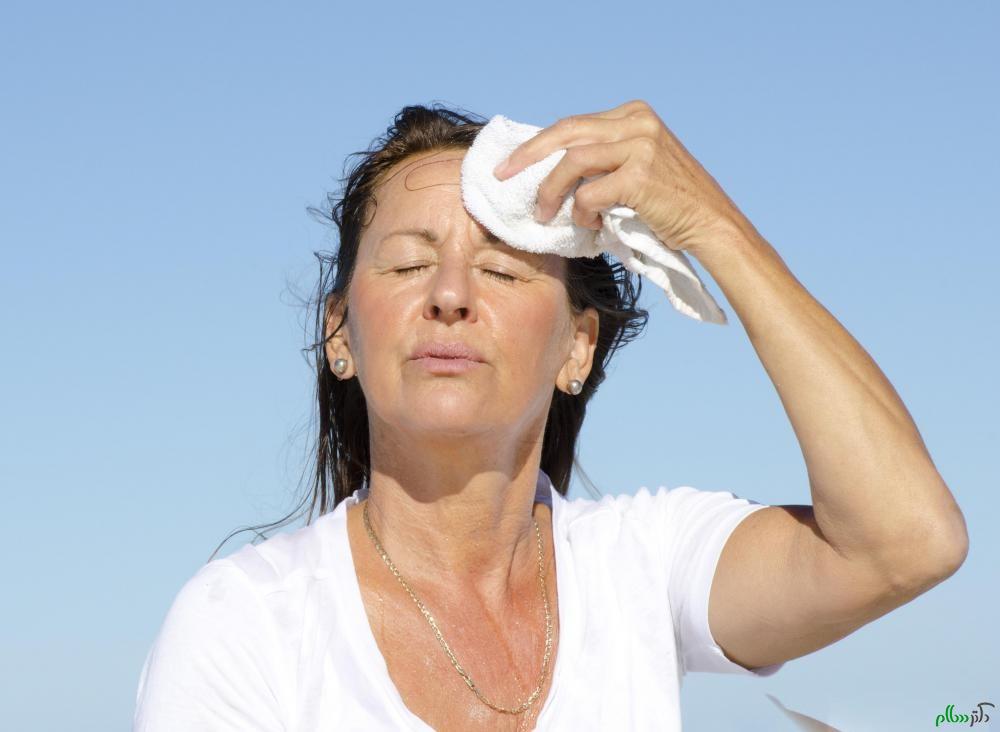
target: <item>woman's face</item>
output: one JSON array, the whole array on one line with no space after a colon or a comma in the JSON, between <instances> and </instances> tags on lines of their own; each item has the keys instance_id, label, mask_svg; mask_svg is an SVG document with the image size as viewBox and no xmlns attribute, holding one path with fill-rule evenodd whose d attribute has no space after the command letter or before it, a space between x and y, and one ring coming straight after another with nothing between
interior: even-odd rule
<instances>
[{"instance_id":1,"label":"woman's face","mask_svg":"<svg viewBox=\"0 0 1000 732\"><path fill-rule=\"evenodd\" d=\"M347 300L347 323L327 344L329 361L346 357L350 365L341 378L358 377L374 428L380 423L410 432L448 436L518 433L531 424L544 423L555 386L566 392L569 379L585 380L591 365L597 333L597 313L592 307L578 317L572 313L564 283L567 259L556 255L531 253L509 247L474 220L464 207L459 186L463 149L423 155L400 162L378 190L376 213L363 233ZM479 362L413 358L417 349L432 342L467 345L480 354ZM341 309L337 308L330 327L339 322Z\"/></svg>"}]
</instances>

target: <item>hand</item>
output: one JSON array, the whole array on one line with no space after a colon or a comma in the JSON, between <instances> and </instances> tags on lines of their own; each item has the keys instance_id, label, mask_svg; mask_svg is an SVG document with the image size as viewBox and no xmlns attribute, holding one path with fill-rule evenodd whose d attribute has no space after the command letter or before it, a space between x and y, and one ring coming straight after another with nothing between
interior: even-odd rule
<instances>
[{"instance_id":1,"label":"hand","mask_svg":"<svg viewBox=\"0 0 1000 732\"><path fill-rule=\"evenodd\" d=\"M615 205L623 205L633 209L662 243L674 250L697 250L732 233L746 219L713 178L683 146L645 101L633 100L608 111L567 117L544 129L515 149L494 172L498 179L503 180L556 151L565 148L567 152L542 182L538 192L536 219L545 222L552 217L580 178L601 176L579 186L574 193L573 221L579 226L601 229L600 211Z\"/></svg>"}]
</instances>

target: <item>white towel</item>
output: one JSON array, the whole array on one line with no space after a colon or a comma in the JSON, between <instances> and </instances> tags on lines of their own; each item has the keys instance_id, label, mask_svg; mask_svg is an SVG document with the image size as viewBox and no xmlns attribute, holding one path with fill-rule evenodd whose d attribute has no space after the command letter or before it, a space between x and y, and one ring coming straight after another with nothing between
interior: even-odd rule
<instances>
[{"instance_id":1,"label":"white towel","mask_svg":"<svg viewBox=\"0 0 1000 732\"><path fill-rule=\"evenodd\" d=\"M664 290L669 300L678 311L697 320L726 324L726 315L706 289L683 252L670 249L658 239L631 207L614 206L602 211L603 227L598 231L576 225L572 219L575 189L580 185L601 176L580 179L564 199L559 210L548 222L540 223L533 218L539 185L565 154L565 149L558 150L503 181L492 175L495 167L516 148L544 128L513 121L501 115L494 115L478 134L465 156L461 170L461 187L464 204L474 218L511 247L538 253L551 253L566 257L596 257L603 251L616 256L626 269L646 277Z\"/></svg>"}]
</instances>

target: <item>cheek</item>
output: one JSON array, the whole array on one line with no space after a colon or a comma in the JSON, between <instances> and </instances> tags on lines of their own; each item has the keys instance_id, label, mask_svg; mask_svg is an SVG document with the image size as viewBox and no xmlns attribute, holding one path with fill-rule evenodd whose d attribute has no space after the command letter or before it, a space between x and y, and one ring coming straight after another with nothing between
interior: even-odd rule
<instances>
[{"instance_id":1,"label":"cheek","mask_svg":"<svg viewBox=\"0 0 1000 732\"><path fill-rule=\"evenodd\" d=\"M506 314L503 328L497 333L498 345L502 351L518 361L512 368L528 377L547 381L562 365L565 359L563 351L568 349L568 323L569 315L566 308L555 297L530 307L516 308Z\"/></svg>"},{"instance_id":2,"label":"cheek","mask_svg":"<svg viewBox=\"0 0 1000 732\"><path fill-rule=\"evenodd\" d=\"M380 354L385 354L396 331L399 319L398 313L394 312L391 303L384 298L380 298L368 283L359 278L352 285L349 303L348 329L351 351L362 370L366 370L366 366L369 362L378 363ZM367 374L367 378L372 379L376 374Z\"/></svg>"}]
</instances>

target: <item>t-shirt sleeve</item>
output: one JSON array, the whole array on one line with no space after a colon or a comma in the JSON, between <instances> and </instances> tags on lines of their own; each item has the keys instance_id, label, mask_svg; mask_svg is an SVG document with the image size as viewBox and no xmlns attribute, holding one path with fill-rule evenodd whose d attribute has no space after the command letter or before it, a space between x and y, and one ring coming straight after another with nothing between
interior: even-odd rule
<instances>
[{"instance_id":1,"label":"t-shirt sleeve","mask_svg":"<svg viewBox=\"0 0 1000 732\"><path fill-rule=\"evenodd\" d=\"M261 598L244 571L224 558L204 564L178 593L146 658L140 675L132 732L215 732L231 731L275 732L284 729L275 678L279 668L276 656L277 640L273 623Z\"/></svg>"},{"instance_id":2,"label":"t-shirt sleeve","mask_svg":"<svg viewBox=\"0 0 1000 732\"><path fill-rule=\"evenodd\" d=\"M668 594L679 654L684 672L698 672L728 673L759 676L770 676L780 669L784 663L749 669L727 658L711 633L708 615L708 600L717 565L726 541L740 522L752 513L768 506L724 491L705 491L686 486L680 486L668 491L661 487L655 500L664 502L667 529L664 533L669 571Z\"/></svg>"}]
</instances>

